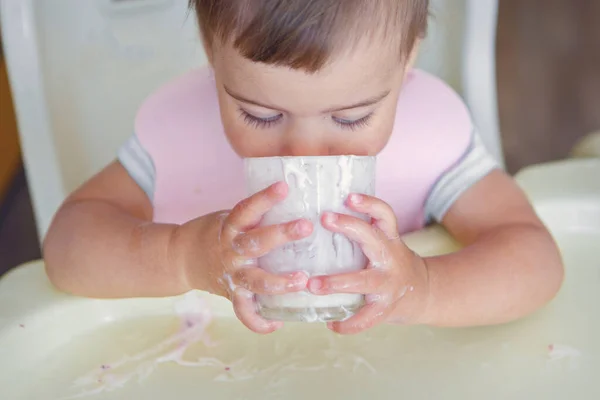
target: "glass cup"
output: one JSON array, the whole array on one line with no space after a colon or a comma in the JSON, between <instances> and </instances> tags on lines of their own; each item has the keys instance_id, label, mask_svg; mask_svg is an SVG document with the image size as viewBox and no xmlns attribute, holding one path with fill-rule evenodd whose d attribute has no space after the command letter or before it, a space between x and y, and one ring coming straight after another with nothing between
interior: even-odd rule
<instances>
[{"instance_id":1,"label":"glass cup","mask_svg":"<svg viewBox=\"0 0 600 400\"><path fill-rule=\"evenodd\" d=\"M359 246L343 235L326 230L320 223L322 213L328 211L353 215L367 221L367 216L350 211L345 205L349 194L354 193L374 195L375 183L376 158L368 156L313 156L309 157L269 157L245 159L245 173L249 195L254 194L279 181L285 181L289 188L288 196L264 216L260 225L273 225L303 218L312 221L314 228L311 236L276 249L257 261L260 267L274 274L283 274L300 271L310 276L330 275L360 270L366 267L367 259ZM336 294L319 296L304 291L280 295L257 295L260 314L267 319L285 321L301 321L310 322L343 320L354 314L364 303L364 296L359 294Z\"/></svg>"}]
</instances>

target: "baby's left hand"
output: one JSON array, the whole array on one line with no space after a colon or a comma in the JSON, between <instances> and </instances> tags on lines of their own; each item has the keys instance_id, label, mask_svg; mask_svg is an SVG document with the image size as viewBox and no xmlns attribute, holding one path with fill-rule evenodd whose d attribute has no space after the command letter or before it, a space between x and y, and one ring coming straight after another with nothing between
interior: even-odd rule
<instances>
[{"instance_id":1,"label":"baby's left hand","mask_svg":"<svg viewBox=\"0 0 600 400\"><path fill-rule=\"evenodd\" d=\"M424 260L408 248L400 238L398 233L396 217L391 207L381 200L370 196L354 194L348 197L347 206L354 211L371 216L371 223L349 215L332 213L323 214L322 223L326 229L345 235L351 240L359 244L369 261L367 268L360 271L335 275L314 277L309 280L308 288L311 293L318 295L324 295L336 293L352 293L365 294L366 303L355 315L344 321L329 323L329 328L341 334L351 334L360 332L384 322L412 324L420 323L429 301L429 285L427 268Z\"/></svg>"}]
</instances>

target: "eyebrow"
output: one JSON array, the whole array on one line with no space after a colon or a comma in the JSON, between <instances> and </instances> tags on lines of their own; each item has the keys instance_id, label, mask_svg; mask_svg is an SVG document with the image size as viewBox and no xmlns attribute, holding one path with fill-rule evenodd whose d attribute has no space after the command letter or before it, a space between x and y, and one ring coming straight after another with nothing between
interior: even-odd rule
<instances>
[{"instance_id":1,"label":"eyebrow","mask_svg":"<svg viewBox=\"0 0 600 400\"><path fill-rule=\"evenodd\" d=\"M389 95L391 91L387 89L387 91L375 96L353 104L343 106L339 106L333 107L323 111L325 113L340 111L363 107L375 104L381 101ZM264 103L254 100L246 98L240 95L233 92L228 88L224 84L223 86L224 90L228 95L237 100L245 103L250 104L269 109L283 111L287 111L277 107Z\"/></svg>"},{"instance_id":2,"label":"eyebrow","mask_svg":"<svg viewBox=\"0 0 600 400\"><path fill-rule=\"evenodd\" d=\"M346 110L363 107L375 104L381 101L389 95L391 91L387 89L387 91L375 96L353 104L344 106L330 108L324 112L330 112L341 111Z\"/></svg>"}]
</instances>

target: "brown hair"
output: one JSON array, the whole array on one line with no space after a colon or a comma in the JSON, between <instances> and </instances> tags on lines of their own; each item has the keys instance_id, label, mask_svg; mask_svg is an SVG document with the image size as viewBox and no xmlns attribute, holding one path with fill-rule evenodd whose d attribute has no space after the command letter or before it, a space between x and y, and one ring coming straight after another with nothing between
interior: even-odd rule
<instances>
[{"instance_id":1,"label":"brown hair","mask_svg":"<svg viewBox=\"0 0 600 400\"><path fill-rule=\"evenodd\" d=\"M426 34L429 0L190 0L190 7L195 10L205 46L210 52L216 40L220 43L230 43L245 57L252 61L304 70L308 72L316 72L324 66L334 53L356 44L361 39L367 37L372 40L392 40L397 44L400 58L404 59L410 54L417 39Z\"/></svg>"}]
</instances>

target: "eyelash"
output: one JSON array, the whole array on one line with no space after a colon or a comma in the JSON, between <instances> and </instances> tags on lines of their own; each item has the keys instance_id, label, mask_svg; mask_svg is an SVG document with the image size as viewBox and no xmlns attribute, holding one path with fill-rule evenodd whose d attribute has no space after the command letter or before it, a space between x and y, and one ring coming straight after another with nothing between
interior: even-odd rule
<instances>
[{"instance_id":1,"label":"eyelash","mask_svg":"<svg viewBox=\"0 0 600 400\"><path fill-rule=\"evenodd\" d=\"M279 123L283 115L279 113L277 116L266 118L259 118L250 114L241 108L239 111L245 123L254 128L267 129ZM354 131L355 130L368 126L373 115L372 113L354 121L346 121L332 117L333 122L337 124L340 128Z\"/></svg>"},{"instance_id":2,"label":"eyelash","mask_svg":"<svg viewBox=\"0 0 600 400\"><path fill-rule=\"evenodd\" d=\"M254 128L260 128L267 129L276 124L281 120L283 114L278 114L277 116L266 118L259 118L250 114L244 110L240 109L240 113L245 123Z\"/></svg>"},{"instance_id":3,"label":"eyelash","mask_svg":"<svg viewBox=\"0 0 600 400\"><path fill-rule=\"evenodd\" d=\"M343 129L346 129L354 131L368 126L374 113L371 113L357 120L353 121L346 121L334 118L331 119L339 126Z\"/></svg>"}]
</instances>

